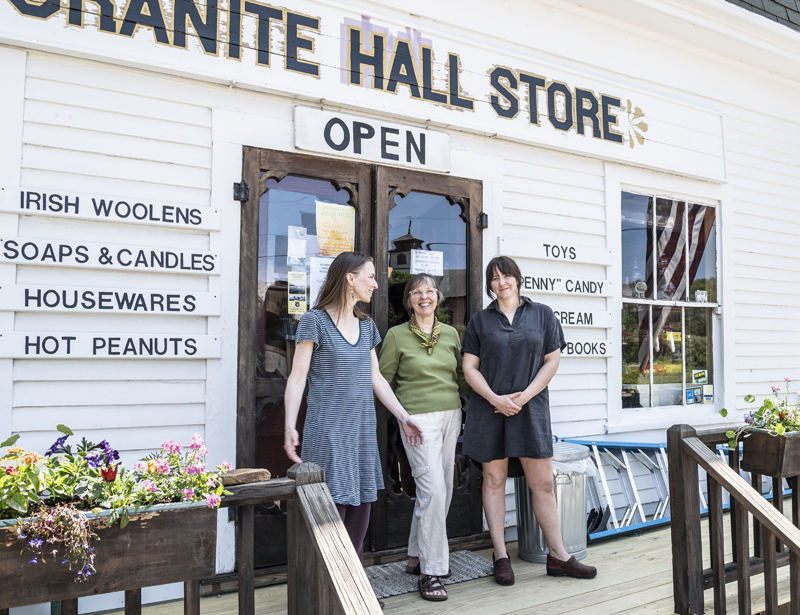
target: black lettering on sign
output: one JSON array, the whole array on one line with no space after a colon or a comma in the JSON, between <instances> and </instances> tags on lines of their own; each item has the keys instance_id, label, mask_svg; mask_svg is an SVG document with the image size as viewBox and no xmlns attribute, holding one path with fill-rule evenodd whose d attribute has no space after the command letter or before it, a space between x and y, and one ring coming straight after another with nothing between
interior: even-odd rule
<instances>
[{"instance_id":1,"label":"black lettering on sign","mask_svg":"<svg viewBox=\"0 0 800 615\"><path fill-rule=\"evenodd\" d=\"M607 349L607 343L603 341L596 342L567 342L566 353L567 356L605 356Z\"/></svg>"},{"instance_id":2,"label":"black lettering on sign","mask_svg":"<svg viewBox=\"0 0 800 615\"><path fill-rule=\"evenodd\" d=\"M585 125L585 119L591 120L592 128L592 137L600 139L602 135L599 116L599 104L597 99L592 91L578 88L575 88L575 95L576 126L578 134L584 135Z\"/></svg>"},{"instance_id":3,"label":"black lettering on sign","mask_svg":"<svg viewBox=\"0 0 800 615\"><path fill-rule=\"evenodd\" d=\"M129 0L120 31L121 35L132 37L138 26L143 26L152 28L156 42L166 45L171 44L167 32L166 25L161 3L159 0Z\"/></svg>"},{"instance_id":4,"label":"black lettering on sign","mask_svg":"<svg viewBox=\"0 0 800 615\"><path fill-rule=\"evenodd\" d=\"M264 66L270 66L270 29L270 20L283 21L283 11L260 3L247 1L244 4L245 11L256 15L258 19L258 24L256 34L257 57L256 64Z\"/></svg>"},{"instance_id":5,"label":"black lettering on sign","mask_svg":"<svg viewBox=\"0 0 800 615\"><path fill-rule=\"evenodd\" d=\"M474 100L460 96L460 85L459 81L460 75L460 60L458 55L453 53L448 53L448 73L449 105L458 107L472 111L474 108Z\"/></svg>"},{"instance_id":6,"label":"black lettering on sign","mask_svg":"<svg viewBox=\"0 0 800 615\"><path fill-rule=\"evenodd\" d=\"M412 162L411 153L413 146L418 162L424 165L426 160L426 133L419 133L420 140L418 145L414 138L413 134L410 130L406 130L406 160L409 164Z\"/></svg>"},{"instance_id":7,"label":"black lettering on sign","mask_svg":"<svg viewBox=\"0 0 800 615\"><path fill-rule=\"evenodd\" d=\"M422 60L423 89L422 93L423 99L428 101L447 104L447 94L435 90L433 86L433 53L431 48L426 46L421 46Z\"/></svg>"},{"instance_id":8,"label":"black lettering on sign","mask_svg":"<svg viewBox=\"0 0 800 615\"><path fill-rule=\"evenodd\" d=\"M394 128L385 127L381 127L381 158L388 160L399 160L399 154L390 153L388 150L389 147L398 147L400 142L394 141L390 141L386 136L390 134L395 135L399 134L399 130Z\"/></svg>"},{"instance_id":9,"label":"black lettering on sign","mask_svg":"<svg viewBox=\"0 0 800 615\"><path fill-rule=\"evenodd\" d=\"M370 125L364 122L354 121L353 124L353 150L355 154L362 154L362 140L370 139L374 137L375 133L375 129Z\"/></svg>"},{"instance_id":10,"label":"black lettering on sign","mask_svg":"<svg viewBox=\"0 0 800 615\"><path fill-rule=\"evenodd\" d=\"M42 19L47 19L51 17L55 14L60 11L61 7L59 0L47 0L41 4L24 0L9 0L15 9L22 15Z\"/></svg>"},{"instance_id":11,"label":"black lettering on sign","mask_svg":"<svg viewBox=\"0 0 800 615\"><path fill-rule=\"evenodd\" d=\"M385 46L385 36L372 32L372 54L365 53L362 49L362 39L363 33L361 29L350 25L347 32L348 42L347 68L350 83L356 85L362 85L362 66L366 65L371 67L373 77L372 88L378 90L384 90Z\"/></svg>"},{"instance_id":12,"label":"black lettering on sign","mask_svg":"<svg viewBox=\"0 0 800 615\"><path fill-rule=\"evenodd\" d=\"M323 134L325 141L329 147L336 151L343 151L349 146L350 140L350 133L347 124L340 118L335 117L327 122ZM340 143L336 143L332 137L332 132L333 126L338 126L341 128L343 135Z\"/></svg>"},{"instance_id":13,"label":"black lettering on sign","mask_svg":"<svg viewBox=\"0 0 800 615\"><path fill-rule=\"evenodd\" d=\"M216 55L217 51L218 9L217 0L205 0L205 21L201 16L198 6L193 0L174 0L173 19L173 46L186 49L186 39L188 28L186 22L188 18L197 35L205 53Z\"/></svg>"},{"instance_id":14,"label":"black lettering on sign","mask_svg":"<svg viewBox=\"0 0 800 615\"><path fill-rule=\"evenodd\" d=\"M566 132L572 128L574 123L573 116L573 97L570 88L565 84L554 80L547 88L548 98L548 118L553 127L559 130ZM560 119L558 111L558 93L563 101L564 118Z\"/></svg>"},{"instance_id":15,"label":"black lettering on sign","mask_svg":"<svg viewBox=\"0 0 800 615\"><path fill-rule=\"evenodd\" d=\"M570 325L585 325L589 326L593 324L593 315L591 312L569 311L554 311L554 314L561 324Z\"/></svg>"},{"instance_id":16,"label":"black lettering on sign","mask_svg":"<svg viewBox=\"0 0 800 615\"><path fill-rule=\"evenodd\" d=\"M536 75L526 73L519 71L519 81L528 85L529 124L539 125L538 116L538 88L544 88L546 83L545 79Z\"/></svg>"},{"instance_id":17,"label":"black lettering on sign","mask_svg":"<svg viewBox=\"0 0 800 615\"><path fill-rule=\"evenodd\" d=\"M618 118L610 112L610 106L621 107L621 99L603 95L601 97L603 124L603 139L618 143L623 143L623 135L613 131L613 127L617 124Z\"/></svg>"},{"instance_id":18,"label":"black lettering on sign","mask_svg":"<svg viewBox=\"0 0 800 615\"><path fill-rule=\"evenodd\" d=\"M391 66L389 79L386 90L392 92L396 92L398 83L408 86L411 96L418 99L421 98L419 86L419 79L413 53L408 41L397 38L395 45L395 49L390 64Z\"/></svg>"},{"instance_id":19,"label":"black lettering on sign","mask_svg":"<svg viewBox=\"0 0 800 615\"><path fill-rule=\"evenodd\" d=\"M516 76L512 70L506 67L496 66L490 73L490 82L492 86L505 100L503 103L497 95L492 94L490 98L490 103L496 114L501 117L509 119L515 118L519 112L519 97L511 91L518 89L518 81Z\"/></svg>"},{"instance_id":20,"label":"black lettering on sign","mask_svg":"<svg viewBox=\"0 0 800 615\"><path fill-rule=\"evenodd\" d=\"M554 258L561 258L573 260L577 258L576 252L574 247L549 244L542 244L545 249L546 256Z\"/></svg>"},{"instance_id":21,"label":"black lettering on sign","mask_svg":"<svg viewBox=\"0 0 800 615\"><path fill-rule=\"evenodd\" d=\"M115 7L111 0L90 0L99 7L100 18L98 25L98 29L103 32L107 32L116 34L117 30L117 24L115 18ZM84 27L83 15L86 10L84 4L84 0L69 0L68 23L73 26Z\"/></svg>"},{"instance_id":22,"label":"black lettering on sign","mask_svg":"<svg viewBox=\"0 0 800 615\"><path fill-rule=\"evenodd\" d=\"M298 30L300 26L319 31L319 19L297 13L287 11L286 47L285 68L288 70L319 77L319 63L299 60L298 53L299 48L314 52L314 40L300 35Z\"/></svg>"}]
</instances>

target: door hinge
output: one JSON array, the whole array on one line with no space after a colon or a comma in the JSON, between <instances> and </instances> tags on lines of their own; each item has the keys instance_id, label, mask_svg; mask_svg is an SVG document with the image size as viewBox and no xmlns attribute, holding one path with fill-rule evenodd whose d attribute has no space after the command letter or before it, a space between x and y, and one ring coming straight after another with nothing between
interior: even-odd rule
<instances>
[{"instance_id":1,"label":"door hinge","mask_svg":"<svg viewBox=\"0 0 800 615\"><path fill-rule=\"evenodd\" d=\"M488 214L484 212L479 212L476 217L476 224L478 229L481 230L488 228Z\"/></svg>"},{"instance_id":2,"label":"door hinge","mask_svg":"<svg viewBox=\"0 0 800 615\"><path fill-rule=\"evenodd\" d=\"M233 199L241 202L249 200L249 188L246 182L242 181L242 182L233 184Z\"/></svg>"}]
</instances>

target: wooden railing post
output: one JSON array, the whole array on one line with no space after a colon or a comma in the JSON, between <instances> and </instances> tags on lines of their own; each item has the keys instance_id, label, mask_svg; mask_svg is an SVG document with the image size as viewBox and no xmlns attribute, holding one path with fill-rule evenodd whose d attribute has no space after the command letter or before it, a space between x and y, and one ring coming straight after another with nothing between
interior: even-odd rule
<instances>
[{"instance_id":1,"label":"wooden railing post","mask_svg":"<svg viewBox=\"0 0 800 615\"><path fill-rule=\"evenodd\" d=\"M124 615L141 615L142 603L142 593L141 589L134 589L124 591Z\"/></svg>"},{"instance_id":2,"label":"wooden railing post","mask_svg":"<svg viewBox=\"0 0 800 615\"><path fill-rule=\"evenodd\" d=\"M695 429L687 425L675 425L668 430L667 434L671 520L674 608L676 613L683 615L703 614L704 610L702 554L699 491L698 464L683 452L683 439L697 436Z\"/></svg>"},{"instance_id":3,"label":"wooden railing post","mask_svg":"<svg viewBox=\"0 0 800 615\"><path fill-rule=\"evenodd\" d=\"M299 503L296 496L288 500L287 529L287 565L288 615L312 615L316 613L315 598L320 601L324 596L319 596L318 569L319 563L313 546L311 534L303 521ZM324 482L324 471L313 463L300 463L292 466L287 473L287 477L295 480L296 487L307 484Z\"/></svg>"},{"instance_id":4,"label":"wooden railing post","mask_svg":"<svg viewBox=\"0 0 800 615\"><path fill-rule=\"evenodd\" d=\"M254 596L254 528L255 506L251 504L238 507L238 511L236 527L236 559L238 571L238 609L239 615L254 615L255 611Z\"/></svg>"}]
</instances>

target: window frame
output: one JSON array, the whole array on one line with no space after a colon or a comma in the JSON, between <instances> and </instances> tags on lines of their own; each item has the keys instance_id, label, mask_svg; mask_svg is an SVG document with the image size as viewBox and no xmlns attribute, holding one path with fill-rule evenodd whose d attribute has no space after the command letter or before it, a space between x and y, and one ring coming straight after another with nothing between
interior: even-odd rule
<instances>
[{"instance_id":1,"label":"window frame","mask_svg":"<svg viewBox=\"0 0 800 615\"><path fill-rule=\"evenodd\" d=\"M729 424L718 412L722 407L735 408L735 390L725 385L734 382L735 359L731 347L734 336L733 313L727 314L722 306L733 306L733 254L731 228L725 224L726 214L733 201L733 191L730 185L667 174L662 172L607 162L605 166L605 190L607 245L612 254L619 255L608 268L607 278L616 292L607 302L608 310L615 314L621 314L623 304L621 254L621 201L623 192L644 194L716 207L716 236L717 302L701 304L681 301L635 300L630 302L683 307L709 307L712 311L712 353L715 376L713 404L660 406L655 408L623 408L620 392L622 376L621 348L622 332L621 319L615 318L607 332L608 338L619 351L607 359L607 413L605 429L606 434L655 431L649 439L663 440L663 430L675 424L685 423L704 427L719 427ZM726 349L730 356L726 359Z\"/></svg>"},{"instance_id":2,"label":"window frame","mask_svg":"<svg viewBox=\"0 0 800 615\"><path fill-rule=\"evenodd\" d=\"M651 368L649 372L649 405L641 408L643 410L655 410L663 408L688 407L685 402L687 386L686 379L686 307L713 310L720 306L720 302L704 302L659 299L633 298L621 295L622 305L647 305L649 330ZM653 406L654 393L653 333L653 308L657 307L681 308L681 398L683 403L679 405ZM717 283L719 287L719 227L717 223L719 210L717 203L700 202L690 198L677 198L673 195L667 195L652 191L647 192L622 189L620 193L620 200L623 194L634 194L652 199L652 250L653 297L657 297L659 290L658 286L657 229L657 219L656 206L658 199L667 199L671 201L679 201L684 203L681 231L686 233L683 251L686 264L687 287L686 294L690 297L691 284L689 282L689 230L688 226L689 206L696 205L715 208L714 232L715 252L715 270ZM716 346L714 336L714 327L712 327L712 351L711 364L714 365L713 351ZM620 362L621 360L621 340L620 336ZM620 249L620 260L624 256ZM719 288L717 288L717 298L719 298Z\"/></svg>"}]
</instances>

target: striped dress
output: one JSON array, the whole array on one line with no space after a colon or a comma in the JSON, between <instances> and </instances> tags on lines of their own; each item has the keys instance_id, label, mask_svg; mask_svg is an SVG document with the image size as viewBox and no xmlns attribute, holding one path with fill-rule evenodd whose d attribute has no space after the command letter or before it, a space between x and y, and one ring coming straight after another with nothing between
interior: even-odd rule
<instances>
[{"instance_id":1,"label":"striped dress","mask_svg":"<svg viewBox=\"0 0 800 615\"><path fill-rule=\"evenodd\" d=\"M371 351L381 340L377 327L371 319L360 322L360 335L356 344L350 344L342 335L325 310L310 310L303 315L298 326L296 342L313 341L314 349L308 374L309 388L307 415L304 428L301 456L304 462L312 462L324 469L327 484L335 503L355 506L377 500L377 490L384 488L376 434L376 416L374 404L371 373Z\"/></svg>"}]
</instances>

